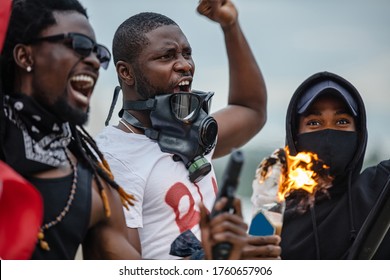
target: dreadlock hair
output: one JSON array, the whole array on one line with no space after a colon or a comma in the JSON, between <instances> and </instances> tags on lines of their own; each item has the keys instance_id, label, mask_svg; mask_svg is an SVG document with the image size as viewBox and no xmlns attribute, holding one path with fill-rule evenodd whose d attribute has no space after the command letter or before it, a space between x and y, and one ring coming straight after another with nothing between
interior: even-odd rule
<instances>
[{"instance_id":1,"label":"dreadlock hair","mask_svg":"<svg viewBox=\"0 0 390 280\"><path fill-rule=\"evenodd\" d=\"M107 218L110 216L110 209L105 190L102 183L102 179L112 187L117 190L120 195L121 201L124 207L128 210L130 205L133 205L134 196L126 193L123 188L116 183L113 176L110 168L102 153L98 148L96 143L87 131L81 126L70 124L73 138L69 146L70 151L93 172L100 194L102 198Z\"/></svg>"},{"instance_id":2,"label":"dreadlock hair","mask_svg":"<svg viewBox=\"0 0 390 280\"><path fill-rule=\"evenodd\" d=\"M3 93L12 94L15 80L15 62L13 58L13 50L16 45L20 43L28 42L37 37L42 31L50 26L55 25L56 21L53 14L54 11L65 12L75 11L81 14L88 18L86 10L78 0L13 0L12 6L12 10L6 37L1 55L0 72L0 91L1 109L2 107ZM81 125L70 124L72 135L72 140L68 147L78 160L85 165L94 175L104 205L106 216L110 217L110 209L102 180L103 180L119 192L123 206L129 209L127 205L133 205L134 196L128 194L115 182L109 166L93 139L85 130ZM2 156L1 142L0 144L0 156ZM5 117L0 115L0 121ZM4 128L0 123L0 129ZM0 142L2 138L1 133Z\"/></svg>"},{"instance_id":3,"label":"dreadlock hair","mask_svg":"<svg viewBox=\"0 0 390 280\"><path fill-rule=\"evenodd\" d=\"M126 61L130 63L134 63L144 47L149 44L149 42L145 35L145 34L162 26L169 25L178 25L173 20L161 14L150 12L144 12L135 15L127 19L119 26L114 35L112 48L113 54L113 58L115 65L120 60Z\"/></svg>"}]
</instances>

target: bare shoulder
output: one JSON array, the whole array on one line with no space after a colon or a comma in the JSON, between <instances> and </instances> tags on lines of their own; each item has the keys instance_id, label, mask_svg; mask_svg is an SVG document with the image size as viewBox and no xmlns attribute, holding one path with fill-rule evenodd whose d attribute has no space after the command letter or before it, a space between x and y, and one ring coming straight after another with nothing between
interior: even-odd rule
<instances>
[{"instance_id":1,"label":"bare shoulder","mask_svg":"<svg viewBox=\"0 0 390 280\"><path fill-rule=\"evenodd\" d=\"M91 209L90 228L100 223L106 223L110 221L110 217L114 214L114 218L118 211L122 212L122 205L119 193L105 182L102 180L102 189L99 188L95 178L92 183L92 198Z\"/></svg>"}]
</instances>

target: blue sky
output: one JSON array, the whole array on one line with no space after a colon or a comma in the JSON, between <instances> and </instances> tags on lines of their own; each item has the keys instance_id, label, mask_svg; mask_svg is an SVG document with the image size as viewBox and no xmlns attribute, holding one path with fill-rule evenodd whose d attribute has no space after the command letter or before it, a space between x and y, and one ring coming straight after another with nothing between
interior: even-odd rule
<instances>
[{"instance_id":1,"label":"blue sky","mask_svg":"<svg viewBox=\"0 0 390 280\"><path fill-rule=\"evenodd\" d=\"M387 158L390 154L390 32L390 0L329 0L325 1L313 0L234 0L239 12L239 20L265 78L268 91L268 121L264 128L247 146L260 146L276 148L284 145L284 126L285 114L291 95L302 81L312 74L325 70L339 74L354 84L361 93L365 102L368 116L369 135L368 152L382 148L382 157ZM228 82L228 72L226 55L222 33L218 25L201 16L196 13L197 0L112 0L81 0L87 9L98 40L110 48L113 34L119 24L133 14L145 11L159 12L170 17L180 25L192 46L197 70L192 88L215 92L212 110L216 110L226 105ZM102 71L93 98L88 129L94 135L103 128L114 88L117 84L115 69L111 63L107 71ZM121 108L118 102L115 113ZM116 122L118 118L113 118L112 123Z\"/></svg>"}]
</instances>

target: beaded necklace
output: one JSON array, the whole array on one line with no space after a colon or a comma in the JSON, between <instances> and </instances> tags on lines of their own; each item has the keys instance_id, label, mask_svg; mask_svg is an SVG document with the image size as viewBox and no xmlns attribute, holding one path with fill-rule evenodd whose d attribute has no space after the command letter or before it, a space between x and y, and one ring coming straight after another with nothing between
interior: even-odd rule
<instances>
[{"instance_id":1,"label":"beaded necklace","mask_svg":"<svg viewBox=\"0 0 390 280\"><path fill-rule=\"evenodd\" d=\"M62 221L69 211L75 196L77 185L77 165L74 165L69 156L67 152L65 150L66 157L70 165L73 172L73 177L72 184L69 196L65 206L63 209L55 219L41 226L40 230L38 234L38 239L40 246L43 250L50 251L50 248L48 242L44 240L44 231L56 225Z\"/></svg>"}]
</instances>

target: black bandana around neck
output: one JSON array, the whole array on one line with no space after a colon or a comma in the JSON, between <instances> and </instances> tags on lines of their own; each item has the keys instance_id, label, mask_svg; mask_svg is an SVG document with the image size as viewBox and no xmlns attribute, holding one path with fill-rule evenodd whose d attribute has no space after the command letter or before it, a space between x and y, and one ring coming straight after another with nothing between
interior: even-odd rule
<instances>
[{"instance_id":1,"label":"black bandana around neck","mask_svg":"<svg viewBox=\"0 0 390 280\"><path fill-rule=\"evenodd\" d=\"M31 97L21 94L16 94L12 96L6 95L4 98L5 132L2 140L5 157L6 162L18 172L25 176L30 176L36 173L55 168L66 162L65 150L71 140L71 131L68 123L60 120L41 106Z\"/></svg>"}]
</instances>

